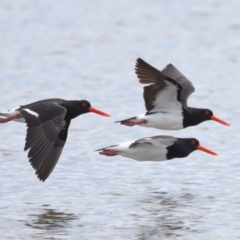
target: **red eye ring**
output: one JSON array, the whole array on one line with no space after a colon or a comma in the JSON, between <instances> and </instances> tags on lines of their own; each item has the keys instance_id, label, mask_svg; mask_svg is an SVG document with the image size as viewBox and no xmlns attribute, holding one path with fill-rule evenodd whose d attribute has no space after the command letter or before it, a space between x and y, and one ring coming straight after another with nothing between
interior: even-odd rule
<instances>
[{"instance_id":1,"label":"red eye ring","mask_svg":"<svg viewBox=\"0 0 240 240\"><path fill-rule=\"evenodd\" d=\"M205 111L205 115L209 115L209 111Z\"/></svg>"},{"instance_id":2,"label":"red eye ring","mask_svg":"<svg viewBox=\"0 0 240 240\"><path fill-rule=\"evenodd\" d=\"M195 145L196 143L195 139L194 141L193 139L191 142L192 145Z\"/></svg>"},{"instance_id":3,"label":"red eye ring","mask_svg":"<svg viewBox=\"0 0 240 240\"><path fill-rule=\"evenodd\" d=\"M86 103L82 103L82 106L85 107L86 107Z\"/></svg>"}]
</instances>

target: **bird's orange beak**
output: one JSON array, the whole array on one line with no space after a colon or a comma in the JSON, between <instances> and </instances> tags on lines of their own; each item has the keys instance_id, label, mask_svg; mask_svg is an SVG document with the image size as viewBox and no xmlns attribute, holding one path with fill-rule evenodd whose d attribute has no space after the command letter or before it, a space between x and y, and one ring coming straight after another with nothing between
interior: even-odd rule
<instances>
[{"instance_id":1,"label":"bird's orange beak","mask_svg":"<svg viewBox=\"0 0 240 240\"><path fill-rule=\"evenodd\" d=\"M213 115L211 118L211 120L213 120L218 122L224 125L229 126L230 126L230 124L220 119Z\"/></svg>"},{"instance_id":2,"label":"bird's orange beak","mask_svg":"<svg viewBox=\"0 0 240 240\"><path fill-rule=\"evenodd\" d=\"M94 112L94 113L107 117L109 117L112 116L107 113L101 111L95 108L91 107L89 109L90 112Z\"/></svg>"},{"instance_id":3,"label":"bird's orange beak","mask_svg":"<svg viewBox=\"0 0 240 240\"><path fill-rule=\"evenodd\" d=\"M197 147L197 149L205 152L209 154L217 156L218 154L200 145Z\"/></svg>"}]
</instances>

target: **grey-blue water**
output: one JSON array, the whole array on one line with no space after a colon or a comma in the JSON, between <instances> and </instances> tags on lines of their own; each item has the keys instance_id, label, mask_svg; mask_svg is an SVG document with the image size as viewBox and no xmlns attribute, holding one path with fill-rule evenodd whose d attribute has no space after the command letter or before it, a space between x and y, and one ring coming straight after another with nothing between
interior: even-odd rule
<instances>
[{"instance_id":1,"label":"grey-blue water","mask_svg":"<svg viewBox=\"0 0 240 240\"><path fill-rule=\"evenodd\" d=\"M95 107L112 114L112 118L105 118L95 114L86 114L72 121L67 142L59 162L48 180L44 183L38 181L27 159L27 153L23 151L26 128L24 124L12 122L0 125L0 239L67 239L96 240L100 239L115 240L130 239L138 240L173 239L240 239L240 161L239 157L240 77L240 1L208 0L197 1L191 0L178 1L174 0L122 1L32 0L1 0L0 8L0 109L3 110L42 99L57 97L68 99L88 99ZM207 107L213 110L215 115L231 123L231 128L211 121L206 122L197 126L178 131L165 131L136 127L131 128L115 124L115 121L134 116L145 112L142 96L142 85L138 83L134 70L136 57L141 57L161 70L170 61L195 83L196 92L189 98L189 106ZM196 150L187 158L161 162L139 162L118 156L111 158L101 156L93 150L112 144L161 134L183 137L197 137L201 144L219 153L218 158Z\"/></svg>"}]
</instances>

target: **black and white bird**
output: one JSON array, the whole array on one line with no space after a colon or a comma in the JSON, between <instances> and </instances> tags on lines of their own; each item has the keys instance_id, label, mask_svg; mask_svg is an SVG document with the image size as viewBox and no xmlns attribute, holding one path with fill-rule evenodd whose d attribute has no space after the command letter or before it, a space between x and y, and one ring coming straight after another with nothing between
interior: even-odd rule
<instances>
[{"instance_id":1,"label":"black and white bird","mask_svg":"<svg viewBox=\"0 0 240 240\"><path fill-rule=\"evenodd\" d=\"M30 149L28 153L28 158L38 177L41 181L45 181L51 173L55 166L60 156L65 143L67 139L68 130L71 120L82 114L90 112L96 113L110 118L110 115L92 107L89 101L84 100L76 101L78 100L70 101L59 99L48 99L21 106L5 112L0 112L0 123L5 123L9 121L25 122L27 125L27 130L26 141L24 151Z\"/></svg>"},{"instance_id":2,"label":"black and white bird","mask_svg":"<svg viewBox=\"0 0 240 240\"><path fill-rule=\"evenodd\" d=\"M144 87L144 91L143 96L147 112L141 115L127 119L118 122L124 125L129 126L139 125L145 127L150 127L159 129L174 130L182 129L190 126L194 126L204 121L213 120L225 125L229 126L230 124L214 116L212 111L208 109L193 108L187 106L187 99L195 90L192 83L177 69L172 64L168 64L161 72L140 58L138 57L135 70L140 83L145 84L151 84Z\"/></svg>"},{"instance_id":3,"label":"black and white bird","mask_svg":"<svg viewBox=\"0 0 240 240\"><path fill-rule=\"evenodd\" d=\"M200 150L213 155L217 155L218 154L200 145L198 140L194 138L176 138L171 136L167 136L161 135L163 136L157 136L144 138L134 141L125 142L96 150L102 155L111 156L121 155L121 156L134 159L140 161L160 161L169 160L175 158L183 158L188 156L192 152L196 150Z\"/></svg>"}]
</instances>

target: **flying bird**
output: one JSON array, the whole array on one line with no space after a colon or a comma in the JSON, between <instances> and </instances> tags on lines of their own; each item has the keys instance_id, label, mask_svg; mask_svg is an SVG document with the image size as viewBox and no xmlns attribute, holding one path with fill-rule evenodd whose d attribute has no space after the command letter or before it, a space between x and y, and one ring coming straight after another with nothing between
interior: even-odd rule
<instances>
[{"instance_id":1,"label":"flying bird","mask_svg":"<svg viewBox=\"0 0 240 240\"><path fill-rule=\"evenodd\" d=\"M25 145L24 149L25 151L29 149L28 158L40 181L45 181L51 173L57 163L67 139L68 129L72 120L82 114L90 112L96 113L106 117L110 117L110 115L91 106L90 102L85 100L78 100L69 101L61 99L48 99L39 101L12 109L5 112L0 112L0 123L5 123L10 121L25 122L27 126L27 132Z\"/></svg>"},{"instance_id":2,"label":"flying bird","mask_svg":"<svg viewBox=\"0 0 240 240\"><path fill-rule=\"evenodd\" d=\"M99 154L107 156L113 156L120 155L127 158L131 158L140 161L160 161L169 160L175 158L183 158L188 156L192 152L196 150L200 150L212 155L216 155L218 154L200 145L199 141L194 138L177 138L170 136L161 135L157 136L144 138L134 141L125 142L96 150L96 151L100 151Z\"/></svg>"},{"instance_id":3,"label":"flying bird","mask_svg":"<svg viewBox=\"0 0 240 240\"><path fill-rule=\"evenodd\" d=\"M147 112L143 114L117 122L127 126L133 126L137 125L145 127L150 127L160 129L173 130L177 130L197 125L204 121L213 120L230 127L230 124L216 117L211 110L208 109L188 107L187 102L188 97L195 91L193 84L176 68L172 64L168 64L161 72L140 58L138 57L135 70L140 83L145 84L151 84L144 87L143 97L144 99Z\"/></svg>"}]
</instances>

